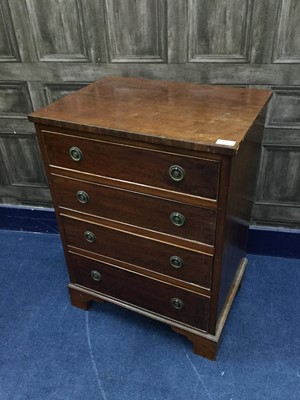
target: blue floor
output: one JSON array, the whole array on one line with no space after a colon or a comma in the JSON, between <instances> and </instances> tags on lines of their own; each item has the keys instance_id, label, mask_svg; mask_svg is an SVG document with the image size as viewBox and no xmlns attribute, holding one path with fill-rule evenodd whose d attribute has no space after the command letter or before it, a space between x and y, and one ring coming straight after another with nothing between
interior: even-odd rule
<instances>
[{"instance_id":1,"label":"blue floor","mask_svg":"<svg viewBox=\"0 0 300 400\"><path fill-rule=\"evenodd\" d=\"M209 361L193 354L191 344L183 337L171 331L168 326L112 305L93 304L89 313L70 306L66 287L68 280L59 236L0 230L1 247L0 314L0 400L171 400L259 400L300 400L300 260L250 255L244 283L233 306L223 333L223 338L216 362Z\"/></svg>"}]
</instances>

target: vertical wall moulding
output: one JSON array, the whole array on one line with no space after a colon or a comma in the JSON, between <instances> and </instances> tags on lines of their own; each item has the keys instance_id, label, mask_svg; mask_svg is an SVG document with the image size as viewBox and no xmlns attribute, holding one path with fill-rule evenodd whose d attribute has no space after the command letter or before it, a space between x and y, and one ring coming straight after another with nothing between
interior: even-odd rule
<instances>
[{"instance_id":1,"label":"vertical wall moulding","mask_svg":"<svg viewBox=\"0 0 300 400\"><path fill-rule=\"evenodd\" d=\"M117 63L128 63L132 62L139 63L163 63L167 61L167 43L167 34L166 30L167 26L166 19L167 19L166 0L105 0L105 7L106 25L110 62Z\"/></svg>"},{"instance_id":2,"label":"vertical wall moulding","mask_svg":"<svg viewBox=\"0 0 300 400\"><path fill-rule=\"evenodd\" d=\"M188 62L248 63L250 58L250 50L252 25L253 0L223 0L222 2L214 0L209 1L203 0L188 0Z\"/></svg>"},{"instance_id":3,"label":"vertical wall moulding","mask_svg":"<svg viewBox=\"0 0 300 400\"><path fill-rule=\"evenodd\" d=\"M76 62L90 62L83 16L82 0L69 0L65 2L61 0L25 0L28 10L28 14L31 20L37 54L39 61Z\"/></svg>"},{"instance_id":4,"label":"vertical wall moulding","mask_svg":"<svg viewBox=\"0 0 300 400\"><path fill-rule=\"evenodd\" d=\"M12 21L9 5L7 0L1 0L0 5L0 62L16 62L20 61L20 57Z\"/></svg>"},{"instance_id":5,"label":"vertical wall moulding","mask_svg":"<svg viewBox=\"0 0 300 400\"><path fill-rule=\"evenodd\" d=\"M277 34L274 41L273 52L273 63L300 63L300 0L282 0L280 3L278 13L278 25Z\"/></svg>"}]
</instances>

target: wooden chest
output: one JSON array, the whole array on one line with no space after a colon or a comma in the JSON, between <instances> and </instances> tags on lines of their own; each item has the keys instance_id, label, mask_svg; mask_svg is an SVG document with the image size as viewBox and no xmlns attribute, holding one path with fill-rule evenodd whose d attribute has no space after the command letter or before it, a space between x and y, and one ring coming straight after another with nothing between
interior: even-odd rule
<instances>
[{"instance_id":1,"label":"wooden chest","mask_svg":"<svg viewBox=\"0 0 300 400\"><path fill-rule=\"evenodd\" d=\"M271 96L269 91L117 77L109 77L96 82L30 115L29 119L35 124L63 243L70 279L69 289L72 304L87 310L90 301L108 301L164 322L193 342L195 353L214 359L224 323L242 278L246 266L245 251L248 227L260 158L260 146L264 121L263 108Z\"/></svg>"}]
</instances>

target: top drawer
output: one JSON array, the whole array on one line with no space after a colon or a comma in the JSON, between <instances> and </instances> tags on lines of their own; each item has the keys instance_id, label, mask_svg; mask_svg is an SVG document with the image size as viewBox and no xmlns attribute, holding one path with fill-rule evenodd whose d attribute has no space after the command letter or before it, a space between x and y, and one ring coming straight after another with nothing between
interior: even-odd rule
<instances>
[{"instance_id":1,"label":"top drawer","mask_svg":"<svg viewBox=\"0 0 300 400\"><path fill-rule=\"evenodd\" d=\"M119 144L61 134L47 131L42 131L48 158L50 165L61 167L93 174L118 180L130 182L188 194L216 200L218 193L219 170L220 166L219 161L193 157Z\"/></svg>"}]
</instances>

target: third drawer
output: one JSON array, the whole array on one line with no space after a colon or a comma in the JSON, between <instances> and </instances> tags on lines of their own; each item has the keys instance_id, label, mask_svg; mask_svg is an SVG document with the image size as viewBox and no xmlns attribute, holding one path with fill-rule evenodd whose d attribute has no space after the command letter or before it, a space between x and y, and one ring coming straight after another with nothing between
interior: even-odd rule
<instances>
[{"instance_id":1,"label":"third drawer","mask_svg":"<svg viewBox=\"0 0 300 400\"><path fill-rule=\"evenodd\" d=\"M137 235L100 225L91 223L73 218L63 215L61 218L65 238L67 245L75 247L95 253L111 259L116 260L177 279L186 282L198 285L210 289L213 263L213 256L195 251L190 250Z\"/></svg>"}]
</instances>

